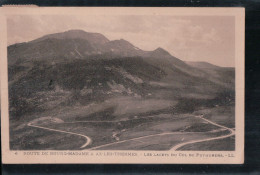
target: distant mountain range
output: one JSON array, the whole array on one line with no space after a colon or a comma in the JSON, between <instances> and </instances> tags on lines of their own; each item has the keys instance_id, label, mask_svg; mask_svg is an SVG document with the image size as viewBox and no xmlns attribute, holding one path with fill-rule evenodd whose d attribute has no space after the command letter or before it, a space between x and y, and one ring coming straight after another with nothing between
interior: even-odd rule
<instances>
[{"instance_id":1,"label":"distant mountain range","mask_svg":"<svg viewBox=\"0 0 260 175\"><path fill-rule=\"evenodd\" d=\"M108 54L106 55L125 57L137 56L148 57L156 57L161 56L166 57L170 57L178 63L184 64L180 60L170 55L165 49L159 48L153 51L144 51L136 47L129 42L123 39L110 41L106 37L101 34L97 33L91 33L80 30L71 30L63 33L59 33L47 35L32 41L25 43L21 43L12 45L8 47L9 59L9 64L13 64L20 59L25 60L29 60L36 59L38 60L45 59L46 56L57 59L57 57L62 58L82 58L86 56L93 55L101 55Z\"/></svg>"},{"instance_id":2,"label":"distant mountain range","mask_svg":"<svg viewBox=\"0 0 260 175\"><path fill-rule=\"evenodd\" d=\"M173 56L168 52L160 47L152 51L144 51L124 39L110 41L104 35L97 33L91 33L80 30L71 30L61 33L50 34L29 42L15 44L8 47L9 91L11 110L14 116L19 115L23 115L34 111L45 110L59 106L68 104L73 105L77 103L83 105L87 104L91 101L100 101L113 96L139 96L142 98L159 98L177 100L181 98L206 99L216 98L223 93L230 99L234 99L234 78L235 72L234 68L222 68L208 63L194 62L185 62ZM52 98L46 98L51 94Z\"/></svg>"}]
</instances>

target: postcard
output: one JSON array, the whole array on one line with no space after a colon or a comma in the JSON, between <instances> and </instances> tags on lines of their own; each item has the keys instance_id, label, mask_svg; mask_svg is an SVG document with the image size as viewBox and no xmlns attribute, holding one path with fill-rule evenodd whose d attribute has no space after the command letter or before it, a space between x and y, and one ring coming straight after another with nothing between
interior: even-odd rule
<instances>
[{"instance_id":1,"label":"postcard","mask_svg":"<svg viewBox=\"0 0 260 175\"><path fill-rule=\"evenodd\" d=\"M56 163L85 164L232 164L242 164L244 160L244 56L245 8L183 8L161 7L16 7L0 7L0 25L1 115L2 157L3 164L52 164Z\"/></svg>"}]
</instances>

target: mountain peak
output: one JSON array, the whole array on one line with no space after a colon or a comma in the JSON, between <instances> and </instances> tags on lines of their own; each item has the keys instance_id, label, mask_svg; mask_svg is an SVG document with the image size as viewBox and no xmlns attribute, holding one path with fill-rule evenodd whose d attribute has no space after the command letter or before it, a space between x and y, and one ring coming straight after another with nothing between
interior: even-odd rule
<instances>
[{"instance_id":1,"label":"mountain peak","mask_svg":"<svg viewBox=\"0 0 260 175\"><path fill-rule=\"evenodd\" d=\"M77 32L88 33L90 33L83 30L77 29L72 29L65 32L75 32L76 33Z\"/></svg>"},{"instance_id":2,"label":"mountain peak","mask_svg":"<svg viewBox=\"0 0 260 175\"><path fill-rule=\"evenodd\" d=\"M135 46L126 40L122 39L118 40L114 40L109 42L109 44L116 47L119 47L123 49L129 48L127 49L132 48L136 47Z\"/></svg>"},{"instance_id":3,"label":"mountain peak","mask_svg":"<svg viewBox=\"0 0 260 175\"><path fill-rule=\"evenodd\" d=\"M153 51L159 52L163 52L168 53L166 50L160 47L159 47Z\"/></svg>"},{"instance_id":4,"label":"mountain peak","mask_svg":"<svg viewBox=\"0 0 260 175\"><path fill-rule=\"evenodd\" d=\"M116 42L122 44L132 45L129 41L122 39L118 40L114 40L114 42Z\"/></svg>"},{"instance_id":5,"label":"mountain peak","mask_svg":"<svg viewBox=\"0 0 260 175\"><path fill-rule=\"evenodd\" d=\"M110 41L105 37L105 36L99 33L93 33L87 32L83 30L76 29L70 30L64 32L51 34L47 35L44 36L40 38L33 41L34 42L36 42L51 38L58 39L82 39L86 40L91 43L94 44L103 44Z\"/></svg>"},{"instance_id":6,"label":"mountain peak","mask_svg":"<svg viewBox=\"0 0 260 175\"><path fill-rule=\"evenodd\" d=\"M72 36L72 34L80 36L82 35L84 38L84 35L90 35L97 36L101 36L105 38L105 36L99 33L89 32L83 31L85 30L76 29L72 29L64 32L60 32L66 34L71 34Z\"/></svg>"},{"instance_id":7,"label":"mountain peak","mask_svg":"<svg viewBox=\"0 0 260 175\"><path fill-rule=\"evenodd\" d=\"M158 48L153 51L152 50L153 54L158 55L171 56L169 52L168 52L164 49L160 47L158 47Z\"/></svg>"}]
</instances>

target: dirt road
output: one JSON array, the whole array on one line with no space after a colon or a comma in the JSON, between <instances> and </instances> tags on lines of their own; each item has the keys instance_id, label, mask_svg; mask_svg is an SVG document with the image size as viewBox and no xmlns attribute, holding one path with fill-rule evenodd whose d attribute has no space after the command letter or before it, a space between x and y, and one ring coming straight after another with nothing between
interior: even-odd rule
<instances>
[{"instance_id":1,"label":"dirt road","mask_svg":"<svg viewBox=\"0 0 260 175\"><path fill-rule=\"evenodd\" d=\"M226 127L222 125L220 125L207 119L203 118L203 116L195 116L199 118L200 118L205 121L211 124L221 128L224 129L229 130L230 133L226 135L220 136L215 137L206 139L194 140L186 142L176 145L169 150L175 151L182 147L186 145L191 144L202 142L215 140L227 138L232 136L235 135L235 131L233 129Z\"/></svg>"},{"instance_id":2,"label":"dirt road","mask_svg":"<svg viewBox=\"0 0 260 175\"><path fill-rule=\"evenodd\" d=\"M26 124L30 127L38 128L50 131L58 132L63 133L74 135L80 136L85 138L86 140L86 142L79 148L84 148L90 144L91 144L92 140L91 138L85 135L71 132L64 131L60 130L54 129L49 128L35 125L35 124L30 123Z\"/></svg>"},{"instance_id":3,"label":"dirt road","mask_svg":"<svg viewBox=\"0 0 260 175\"><path fill-rule=\"evenodd\" d=\"M124 143L125 142L139 140L145 138L156 136L170 135L173 134L187 134L184 132L166 132L164 133L156 134L144 136L131 139L124 140L116 142L111 143L98 146L90 148L90 150L93 150L104 147L114 145L121 143Z\"/></svg>"},{"instance_id":4,"label":"dirt road","mask_svg":"<svg viewBox=\"0 0 260 175\"><path fill-rule=\"evenodd\" d=\"M235 131L232 129L216 123L207 119L203 118L203 116L194 116L201 119L208 123L209 123L218 127L223 130L228 130L230 133L226 135L210 138L197 140L193 140L178 144L172 147L170 150L175 151L182 147L186 145L191 144L208 141L222 139L230 137L234 135L235 135ZM142 139L151 137L156 136L171 135L178 134L197 133L199 132L165 132L163 133L155 134L129 139L115 142L97 146L95 147L90 148L89 150L95 150L101 148L126 142L139 140ZM28 122L28 126L38 128L47 130L57 132L75 135L80 136L85 138L86 140L85 144L80 147L80 148L84 148L92 143L92 139L86 135L76 133L65 131L54 129L49 128L35 125L30 122L29 124ZM63 122L66 123L77 123L84 122L93 123L112 122L120 122L118 121L80 121L78 122Z\"/></svg>"}]
</instances>

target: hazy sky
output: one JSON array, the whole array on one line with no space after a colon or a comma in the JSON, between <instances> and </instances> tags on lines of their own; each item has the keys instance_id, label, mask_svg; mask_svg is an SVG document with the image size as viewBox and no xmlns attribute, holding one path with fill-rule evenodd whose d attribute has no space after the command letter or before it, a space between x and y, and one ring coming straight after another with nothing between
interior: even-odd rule
<instances>
[{"instance_id":1,"label":"hazy sky","mask_svg":"<svg viewBox=\"0 0 260 175\"><path fill-rule=\"evenodd\" d=\"M230 66L234 67L235 55L235 18L231 16L206 16L202 17L182 16L135 16L131 15L115 16L35 16L22 15L24 16L9 16L7 21L8 27L8 45L32 40L47 34L61 32L73 29L81 29L90 32L95 32L103 34L110 40L121 39L127 40L136 46L144 50L153 50L159 47L162 47L178 58L185 61L204 61L222 66Z\"/></svg>"}]
</instances>

